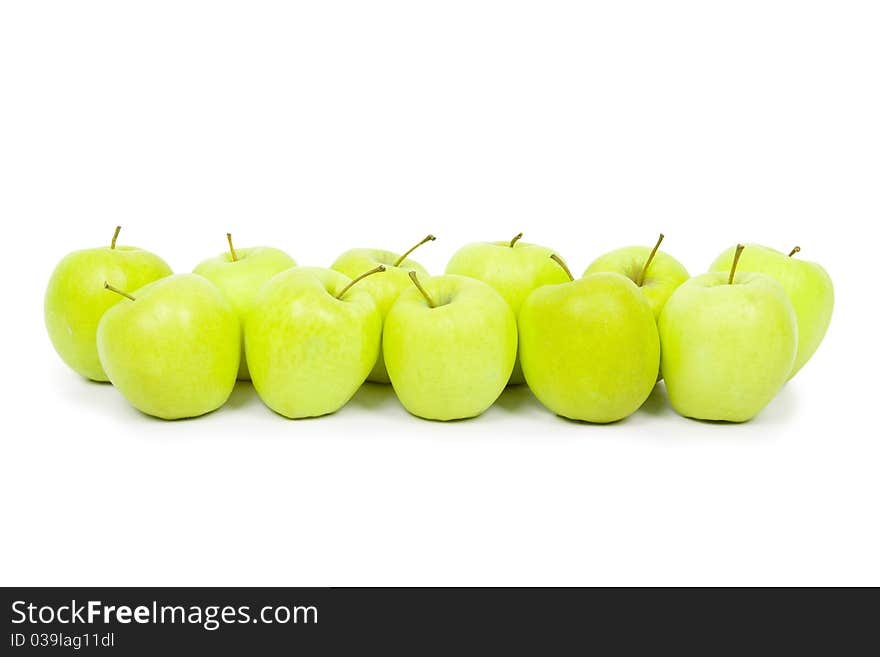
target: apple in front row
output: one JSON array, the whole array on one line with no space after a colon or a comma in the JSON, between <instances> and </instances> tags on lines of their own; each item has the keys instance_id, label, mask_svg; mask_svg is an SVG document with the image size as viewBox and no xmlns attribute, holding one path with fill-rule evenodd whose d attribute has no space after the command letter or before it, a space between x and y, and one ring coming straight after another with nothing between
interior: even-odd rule
<instances>
[{"instance_id":1,"label":"apple in front row","mask_svg":"<svg viewBox=\"0 0 880 657\"><path fill-rule=\"evenodd\" d=\"M348 401L362 384L373 367L379 352L382 326L381 316L370 294L354 284L358 282L339 272L317 267L295 267L277 274L262 288L245 323L245 349L252 382L261 399L273 411L289 418L313 417L335 412ZM372 275L382 275L384 268L380 266L361 274L360 278Z\"/></svg>"},{"instance_id":2,"label":"apple in front row","mask_svg":"<svg viewBox=\"0 0 880 657\"><path fill-rule=\"evenodd\" d=\"M505 388L516 360L517 336L515 317L502 296L484 282L462 276L446 275L421 279L413 272L411 276L414 286L401 293L389 312L385 322L383 344L386 366L393 388L402 405L413 415L432 420L456 420L480 415L493 404Z\"/></svg>"},{"instance_id":3,"label":"apple in front row","mask_svg":"<svg viewBox=\"0 0 880 657\"><path fill-rule=\"evenodd\" d=\"M51 275L44 298L44 318L47 331L54 347L64 362L77 373L91 380L105 382L108 378L99 360L96 339L98 323L106 311L121 300L120 296L108 292L103 286L105 281L113 281L123 288L133 290L172 274L172 270L166 262L153 253L131 246L117 246L116 241L120 230L118 226L109 246L81 250L70 253L61 260Z\"/></svg>"},{"instance_id":4,"label":"apple in front row","mask_svg":"<svg viewBox=\"0 0 880 657\"><path fill-rule=\"evenodd\" d=\"M566 418L597 423L608 423L623 419L637 410L649 396L656 382L660 356L660 340L651 307L638 287L628 277L615 273L594 273L570 282L540 287L531 294L521 308L519 320L520 354L526 382L539 401L550 410Z\"/></svg>"},{"instance_id":5,"label":"apple in front row","mask_svg":"<svg viewBox=\"0 0 880 657\"><path fill-rule=\"evenodd\" d=\"M243 334L244 321L253 306L257 295L262 287L272 276L298 264L287 253L275 248L263 246L244 248L234 248L231 235L227 234L229 250L216 257L207 259L198 264L193 271L213 282L230 302L239 319ZM250 380L246 359L242 344L242 353L238 376L238 380Z\"/></svg>"},{"instance_id":6,"label":"apple in front row","mask_svg":"<svg viewBox=\"0 0 880 657\"><path fill-rule=\"evenodd\" d=\"M797 321L793 307L783 288L770 277L759 273L737 271L737 262L744 247L739 246L729 272L711 272L691 279L679 287L668 300L661 315L659 326L662 345L662 366L670 403L679 414L696 419L741 422L751 419L773 399L789 377L797 351Z\"/></svg>"},{"instance_id":7,"label":"apple in front row","mask_svg":"<svg viewBox=\"0 0 880 657\"><path fill-rule=\"evenodd\" d=\"M498 292L506 301L517 318L522 304L533 290L543 285L562 283L568 280L564 272L549 257L556 252L544 246L521 242L521 232L509 241L479 242L466 245L453 255L446 267L446 273L470 277L485 282ZM515 385L524 382L519 356L508 383Z\"/></svg>"},{"instance_id":8,"label":"apple in front row","mask_svg":"<svg viewBox=\"0 0 880 657\"><path fill-rule=\"evenodd\" d=\"M199 416L223 406L233 389L240 361L240 329L238 319L230 304L217 288L204 277L193 274L178 274L161 279L131 292L119 289L109 281L101 293L121 299L101 317L97 332L97 346L101 363L111 382L134 407L147 414L164 419L176 419Z\"/></svg>"},{"instance_id":9,"label":"apple in front row","mask_svg":"<svg viewBox=\"0 0 880 657\"><path fill-rule=\"evenodd\" d=\"M361 248L352 249L340 255L332 265L332 269L354 278L365 272L378 266L384 266L385 271L375 276L371 276L358 284L359 288L367 292L373 297L383 321L391 307L402 291L413 286L408 273L415 270L420 277L427 278L428 274L423 266L408 257L416 248L435 239L434 235L428 235L420 242L401 255L393 252L379 249ZM373 382L386 384L390 382L387 372L381 345L379 354L367 380Z\"/></svg>"},{"instance_id":10,"label":"apple in front row","mask_svg":"<svg viewBox=\"0 0 880 657\"><path fill-rule=\"evenodd\" d=\"M803 260L795 256L801 250L797 246L787 255L772 248L750 244L743 250L737 271L750 271L768 275L781 285L790 300L796 314L798 327L798 352L787 379L793 378L817 350L829 327L834 305L834 291L830 276L819 264ZM729 271L736 251L733 246L720 255L710 267L710 271Z\"/></svg>"}]
</instances>

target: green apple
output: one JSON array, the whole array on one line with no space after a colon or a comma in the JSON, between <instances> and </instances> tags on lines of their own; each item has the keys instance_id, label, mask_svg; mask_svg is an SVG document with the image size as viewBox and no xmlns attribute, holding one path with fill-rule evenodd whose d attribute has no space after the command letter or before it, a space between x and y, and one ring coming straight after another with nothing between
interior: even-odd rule
<instances>
[{"instance_id":1,"label":"green apple","mask_svg":"<svg viewBox=\"0 0 880 657\"><path fill-rule=\"evenodd\" d=\"M383 265L386 270L380 275L372 276L359 284L360 289L367 291L375 301L383 321L394 302L402 291L411 287L409 272L416 271L420 276L427 277L428 273L420 263L407 258L413 251L423 244L436 239L433 235L429 235L420 242L401 255L389 251L377 249L357 248L345 252L336 259L331 268L353 278L370 269ZM389 380L381 347L375 364L367 378L368 381L388 384Z\"/></svg>"},{"instance_id":2,"label":"green apple","mask_svg":"<svg viewBox=\"0 0 880 657\"><path fill-rule=\"evenodd\" d=\"M584 275L602 272L618 273L627 277L638 286L650 305L655 318L658 319L665 303L674 290L689 278L689 273L681 263L669 254L658 249L665 236L661 233L655 247L633 246L621 248L602 255L592 262L585 271Z\"/></svg>"},{"instance_id":3,"label":"green apple","mask_svg":"<svg viewBox=\"0 0 880 657\"><path fill-rule=\"evenodd\" d=\"M787 255L772 248L750 244L743 252L738 266L740 271L750 271L768 275L781 285L787 294L796 314L798 325L798 352L788 379L792 378L801 369L817 350L830 324L834 302L834 292L831 279L826 271L819 264L794 257L801 249L797 246ZM734 246L720 255L710 267L710 271L729 271L735 252Z\"/></svg>"},{"instance_id":4,"label":"green apple","mask_svg":"<svg viewBox=\"0 0 880 657\"><path fill-rule=\"evenodd\" d=\"M260 288L275 274L295 266L296 262L286 253L278 249L265 246L235 249L232 242L231 234L227 233L229 250L216 257L205 260L198 264L193 271L213 282L230 302L238 317L243 330L245 317L250 312ZM250 380L242 342L242 355L238 375L239 380Z\"/></svg>"},{"instance_id":5,"label":"green apple","mask_svg":"<svg viewBox=\"0 0 880 657\"><path fill-rule=\"evenodd\" d=\"M230 303L210 281L196 274L178 274L158 280L130 293L105 282L108 290L126 298L105 313L98 326L97 345L102 364L112 383L134 407L147 414L168 420L199 416L216 409L224 404L233 390L240 358L240 329L238 319Z\"/></svg>"},{"instance_id":6,"label":"green apple","mask_svg":"<svg viewBox=\"0 0 880 657\"><path fill-rule=\"evenodd\" d=\"M378 356L382 325L381 316L371 295L359 287L351 288L360 280L371 275L381 275L385 267L381 265L353 280L337 271L314 267L296 267L277 274L261 289L252 311L245 320L245 345L252 382L263 402L273 411L290 418L313 417L335 412L349 400L366 379Z\"/></svg>"},{"instance_id":7,"label":"green apple","mask_svg":"<svg viewBox=\"0 0 880 657\"><path fill-rule=\"evenodd\" d=\"M660 347L657 326L649 303L633 281L618 273L594 273L568 282L537 288L523 303L519 317L520 355L526 382L539 401L550 410L566 418L597 423L613 422L629 416L643 404L655 385L659 365Z\"/></svg>"},{"instance_id":8,"label":"green apple","mask_svg":"<svg viewBox=\"0 0 880 657\"><path fill-rule=\"evenodd\" d=\"M120 301L120 296L102 288L105 281L110 280L128 289L137 289L151 282L172 274L171 267L157 255L138 248L115 244L121 227L117 227L109 246L75 251L64 257L56 267L50 278L45 295L44 304L45 325L54 348L68 366L83 377L96 381L109 381L100 363L96 343L96 334L99 321L105 312Z\"/></svg>"},{"instance_id":9,"label":"green apple","mask_svg":"<svg viewBox=\"0 0 880 657\"><path fill-rule=\"evenodd\" d=\"M662 347L662 367L671 404L679 414L696 419L741 422L751 419L769 403L787 380L797 352L797 321L794 310L783 288L773 279L760 273L736 271L739 256L743 249L741 245L735 253L730 272L711 272L691 279L678 288L666 303L659 324Z\"/></svg>"},{"instance_id":10,"label":"green apple","mask_svg":"<svg viewBox=\"0 0 880 657\"><path fill-rule=\"evenodd\" d=\"M495 289L507 302L516 317L525 300L533 290L543 285L563 283L568 280L565 273L549 259L554 251L546 247L522 242L520 233L510 241L496 242L479 242L466 245L454 254L447 265L446 273L465 276L485 282ZM520 384L524 382L520 361L518 356L509 384Z\"/></svg>"},{"instance_id":11,"label":"green apple","mask_svg":"<svg viewBox=\"0 0 880 657\"><path fill-rule=\"evenodd\" d=\"M415 272L410 272L414 287L402 292L387 315L383 335L383 345L387 370L394 390L404 407L413 415L431 420L454 420L477 416L490 407L502 392L509 378L516 359L517 337L515 317L505 300L490 286L480 281L462 276L448 275L426 278L423 285Z\"/></svg>"}]
</instances>

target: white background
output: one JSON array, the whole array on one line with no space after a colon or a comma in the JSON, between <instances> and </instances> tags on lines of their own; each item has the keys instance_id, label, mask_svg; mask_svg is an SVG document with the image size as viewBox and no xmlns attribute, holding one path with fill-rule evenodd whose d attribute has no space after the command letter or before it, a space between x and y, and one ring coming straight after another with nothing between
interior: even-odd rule
<instances>
[{"instance_id":1,"label":"white background","mask_svg":"<svg viewBox=\"0 0 880 657\"><path fill-rule=\"evenodd\" d=\"M449 2L434 3L4 2L0 11L0 215L2 223L3 337L0 582L7 585L728 584L880 584L878 513L880 451L876 421L878 231L880 164L880 27L876 2ZM51 348L42 324L42 293L55 262L70 250L107 243L117 222L124 226L120 242L155 250L179 272L224 249L227 229L241 246L265 243L286 249L302 264L326 265L353 245L404 249L430 231L439 236L416 257L438 274L454 250L470 240L507 239L518 232L560 250L577 274L605 250L667 236L664 247L696 274L737 240L765 243L822 262L836 282L837 304L830 332L815 358L756 420L740 426L685 421L669 408L662 384L638 413L611 427L570 423L542 409L526 389L511 389L480 419L443 425L409 417L386 386L366 386L339 414L316 420L288 421L267 411L248 384L239 384L226 407L202 419L169 423L141 416L109 385L88 384L66 369Z\"/></svg>"}]
</instances>

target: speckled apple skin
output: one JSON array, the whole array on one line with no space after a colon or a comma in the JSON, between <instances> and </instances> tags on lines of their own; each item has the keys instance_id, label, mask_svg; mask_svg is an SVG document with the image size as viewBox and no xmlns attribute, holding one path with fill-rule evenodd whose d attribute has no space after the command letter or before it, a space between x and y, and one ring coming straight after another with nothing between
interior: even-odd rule
<instances>
[{"instance_id":1,"label":"speckled apple skin","mask_svg":"<svg viewBox=\"0 0 880 657\"><path fill-rule=\"evenodd\" d=\"M436 305L432 309L417 288L411 286L401 294L389 312L384 326L383 343L386 363L393 388L404 407L413 415L427 419L446 421L478 416L491 406L506 386L515 362L517 349L517 332L514 314L500 294L484 282L461 276L445 275L420 280Z\"/></svg>"},{"instance_id":2,"label":"speckled apple skin","mask_svg":"<svg viewBox=\"0 0 880 657\"><path fill-rule=\"evenodd\" d=\"M454 254L447 265L446 273L466 276L485 282L502 295L509 305L515 317L518 317L521 306L532 291L543 285L567 282L569 277L558 264L549 257L557 251L543 246L517 241L512 248L508 242L479 242L466 245ZM512 385L525 383L519 356L509 381Z\"/></svg>"},{"instance_id":3,"label":"speckled apple skin","mask_svg":"<svg viewBox=\"0 0 880 657\"><path fill-rule=\"evenodd\" d=\"M298 267L276 274L263 288L245 324L245 345L252 381L263 402L274 411L289 418L305 418L333 413L344 405L364 382L377 358L381 336L381 317L371 295L359 287L367 278L355 285L340 300L335 297L352 279L339 272L315 267Z\"/></svg>"},{"instance_id":4,"label":"speckled apple skin","mask_svg":"<svg viewBox=\"0 0 880 657\"><path fill-rule=\"evenodd\" d=\"M566 418L597 423L613 422L627 417L639 408L651 392L656 381L660 355L660 344L656 323L649 304L636 285L626 277L615 273L596 273L569 283L542 287L533 292L522 306L519 321L521 359L526 380L533 393L548 409Z\"/></svg>"},{"instance_id":5,"label":"speckled apple skin","mask_svg":"<svg viewBox=\"0 0 880 657\"><path fill-rule=\"evenodd\" d=\"M667 302L661 315L659 326L662 345L662 364L668 395L673 408L683 416L706 420L742 422L753 418L770 402L787 380L797 351L797 322L794 310L783 288L771 278L761 274L737 271L733 284L728 284L728 274L723 272L708 273L691 279L677 289Z\"/></svg>"},{"instance_id":6,"label":"speckled apple skin","mask_svg":"<svg viewBox=\"0 0 880 657\"><path fill-rule=\"evenodd\" d=\"M240 360L240 329L238 319L229 302L209 280L196 274L179 274L159 280L132 292L135 301L124 299L105 313L98 326L97 344L101 362L112 383L133 406L146 414L168 420L199 416L212 411L224 404L233 390Z\"/></svg>"},{"instance_id":7,"label":"speckled apple skin","mask_svg":"<svg viewBox=\"0 0 880 657\"><path fill-rule=\"evenodd\" d=\"M198 264L193 271L213 282L230 302L239 319L242 330L242 340L245 318L252 308L262 286L277 273L296 266L296 261L285 252L271 247L261 246L236 249L236 261L228 251ZM242 355L238 375L238 380L250 380L244 346L242 341Z\"/></svg>"},{"instance_id":8,"label":"speckled apple skin","mask_svg":"<svg viewBox=\"0 0 880 657\"><path fill-rule=\"evenodd\" d=\"M793 378L810 359L819 347L830 325L834 303L834 288L830 277L822 266L814 262L803 260L798 256L790 257L786 254L768 247L748 243L741 255L737 271L751 271L768 275L782 286L793 306L798 321L798 352L788 378ZM720 255L710 267L710 271L729 272L736 247L732 247Z\"/></svg>"},{"instance_id":9,"label":"speckled apple skin","mask_svg":"<svg viewBox=\"0 0 880 657\"><path fill-rule=\"evenodd\" d=\"M400 255L389 251L376 249L355 248L343 253L333 264L331 268L353 278L380 265L386 266L386 271L366 278L359 282L358 286L369 293L373 297L383 321L391 307L402 291L412 287L409 271L415 271L420 278L427 278L429 274L422 265L411 259L405 259L399 266L394 265ZM367 378L368 381L385 384L390 383L381 347L375 364Z\"/></svg>"},{"instance_id":10,"label":"speckled apple skin","mask_svg":"<svg viewBox=\"0 0 880 657\"><path fill-rule=\"evenodd\" d=\"M172 274L170 266L157 255L138 248L126 246L108 246L76 251L65 256L53 271L46 290L44 301L44 318L47 331L55 349L66 364L81 376L96 381L105 382L109 380L100 363L96 342L97 327L101 318L108 309L120 302L122 297L103 288L106 281L123 290L133 290Z\"/></svg>"}]
</instances>

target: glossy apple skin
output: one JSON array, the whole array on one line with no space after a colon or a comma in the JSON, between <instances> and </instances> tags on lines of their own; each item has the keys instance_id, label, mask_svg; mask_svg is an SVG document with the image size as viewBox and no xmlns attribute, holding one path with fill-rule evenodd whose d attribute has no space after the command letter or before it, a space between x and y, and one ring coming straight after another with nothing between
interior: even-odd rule
<instances>
[{"instance_id":1,"label":"glossy apple skin","mask_svg":"<svg viewBox=\"0 0 880 657\"><path fill-rule=\"evenodd\" d=\"M676 288L689 279L690 275L684 266L676 259L664 251L658 250L647 271L643 283L639 288L651 307L655 319L659 319L663 306ZM610 272L621 274L636 283L643 267L653 247L631 246L618 249L605 254L594 260L584 272L584 276L595 273Z\"/></svg>"},{"instance_id":2,"label":"glossy apple skin","mask_svg":"<svg viewBox=\"0 0 880 657\"><path fill-rule=\"evenodd\" d=\"M64 362L77 373L91 380L105 382L109 380L100 363L96 342L97 325L107 310L118 303L123 297L104 288L105 280L123 290L133 290L172 274L170 266L156 254L137 248L126 246L107 246L71 252L61 260L51 275L44 298L44 318L47 331L54 347Z\"/></svg>"},{"instance_id":3,"label":"glossy apple skin","mask_svg":"<svg viewBox=\"0 0 880 657\"><path fill-rule=\"evenodd\" d=\"M474 417L488 409L500 395L508 381L516 359L517 337L515 317L505 300L490 286L475 279L452 275L445 275L420 280L437 306L432 309L420 292L412 286L401 294L389 312L385 323L383 341L386 364L393 388L402 404L411 414L425 419L446 421Z\"/></svg>"},{"instance_id":4,"label":"glossy apple skin","mask_svg":"<svg viewBox=\"0 0 880 657\"><path fill-rule=\"evenodd\" d=\"M466 245L454 254L447 265L446 273L470 277L487 283L507 301L515 317L518 317L522 304L532 291L543 285L563 283L568 281L568 277L558 264L550 258L556 251L543 246L517 241L512 248L508 242L479 242ZM524 380L519 356L509 381L510 385L523 384Z\"/></svg>"},{"instance_id":5,"label":"glossy apple skin","mask_svg":"<svg viewBox=\"0 0 880 657\"><path fill-rule=\"evenodd\" d=\"M770 402L787 380L797 351L797 322L794 310L783 288L767 275L737 271L733 285L727 284L728 274L724 272L708 273L691 279L676 290L667 302L661 315L659 326L662 346L662 365L669 399L675 410L683 416L706 420L742 422L753 418Z\"/></svg>"},{"instance_id":6,"label":"glossy apple skin","mask_svg":"<svg viewBox=\"0 0 880 657\"><path fill-rule=\"evenodd\" d=\"M401 292L413 286L408 273L414 270L420 278L427 278L429 274L422 265L411 259L406 259L398 266L393 265L399 259L399 254L384 250L376 249L356 248L345 252L336 259L331 268L344 274L352 279L380 265L386 266L386 271L366 278L358 283L358 287L368 292L374 299L383 321ZM367 378L368 381L387 384L391 382L388 376L383 353L381 348L375 364Z\"/></svg>"},{"instance_id":7,"label":"glossy apple skin","mask_svg":"<svg viewBox=\"0 0 880 657\"><path fill-rule=\"evenodd\" d=\"M252 308L258 293L264 284L277 273L296 266L296 261L283 251L270 247L236 248L236 260L232 259L231 255L228 251L216 257L205 260L196 266L194 273L201 275L213 282L229 301L239 318L242 329L242 337L245 318ZM238 376L238 380L251 380L242 341L242 354Z\"/></svg>"},{"instance_id":8,"label":"glossy apple skin","mask_svg":"<svg viewBox=\"0 0 880 657\"><path fill-rule=\"evenodd\" d=\"M262 289L251 312L245 320L245 346L253 384L264 403L274 411L289 418L303 418L329 414L342 407L364 382L378 355L382 324L380 314L370 294L359 287L366 279L353 286L340 301L335 296L352 280L339 272L315 267L296 267L277 274Z\"/></svg>"},{"instance_id":9,"label":"glossy apple skin","mask_svg":"<svg viewBox=\"0 0 880 657\"><path fill-rule=\"evenodd\" d=\"M825 335L830 324L834 303L834 293L832 281L826 270L816 263L793 257L771 248L750 243L742 252L737 271L751 271L768 275L783 287L794 308L798 323L798 352L788 378L792 378L809 360L818 348ZM710 267L710 271L729 271L736 246L721 254Z\"/></svg>"},{"instance_id":10,"label":"glossy apple skin","mask_svg":"<svg viewBox=\"0 0 880 657\"><path fill-rule=\"evenodd\" d=\"M660 343L655 319L648 301L632 281L617 273L595 273L571 282L541 287L534 291L522 306L519 319L520 355L526 381L538 400L551 411L566 418L597 423L613 422L624 418L636 411L650 394L656 382L660 356Z\"/></svg>"},{"instance_id":11,"label":"glossy apple skin","mask_svg":"<svg viewBox=\"0 0 880 657\"><path fill-rule=\"evenodd\" d=\"M240 334L239 321L229 302L209 280L194 274L179 274L159 280L132 292L135 301L124 299L106 312L99 323L97 341L101 362L112 383L135 408L149 415L168 420L199 416L217 409L225 403L234 387L240 356Z\"/></svg>"}]
</instances>

